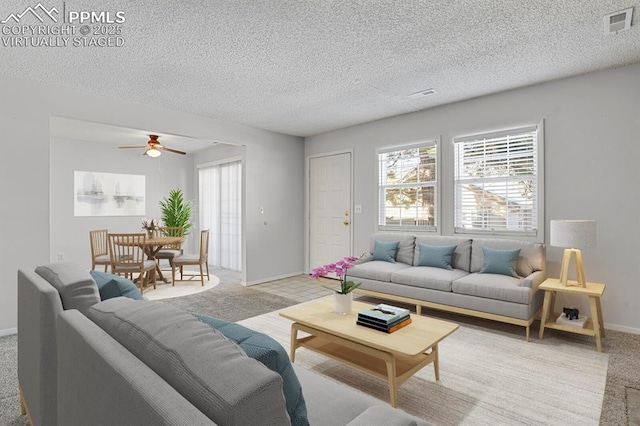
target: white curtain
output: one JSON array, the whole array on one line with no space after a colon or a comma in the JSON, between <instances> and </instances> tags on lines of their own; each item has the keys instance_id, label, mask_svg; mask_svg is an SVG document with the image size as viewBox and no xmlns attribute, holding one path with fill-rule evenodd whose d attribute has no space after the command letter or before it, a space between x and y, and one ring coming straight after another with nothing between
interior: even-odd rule
<instances>
[{"instance_id":1,"label":"white curtain","mask_svg":"<svg viewBox=\"0 0 640 426\"><path fill-rule=\"evenodd\" d=\"M234 161L199 169L199 218L201 229L210 229L209 265L215 266L233 270L241 270L242 261L241 244L242 239L241 218L241 161Z\"/></svg>"}]
</instances>

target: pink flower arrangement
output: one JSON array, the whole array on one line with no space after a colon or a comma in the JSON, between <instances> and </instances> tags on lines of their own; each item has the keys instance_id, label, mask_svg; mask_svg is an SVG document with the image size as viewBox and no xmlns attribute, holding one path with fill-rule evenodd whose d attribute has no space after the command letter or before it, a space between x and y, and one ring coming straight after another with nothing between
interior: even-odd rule
<instances>
[{"instance_id":1,"label":"pink flower arrangement","mask_svg":"<svg viewBox=\"0 0 640 426\"><path fill-rule=\"evenodd\" d=\"M348 294L361 285L353 281L347 281L347 270L355 266L353 262L355 262L361 258L354 256L348 256L336 262L321 266L313 269L309 277L312 279L316 279L319 277L334 274L340 279L340 289L330 289L340 294Z\"/></svg>"}]
</instances>

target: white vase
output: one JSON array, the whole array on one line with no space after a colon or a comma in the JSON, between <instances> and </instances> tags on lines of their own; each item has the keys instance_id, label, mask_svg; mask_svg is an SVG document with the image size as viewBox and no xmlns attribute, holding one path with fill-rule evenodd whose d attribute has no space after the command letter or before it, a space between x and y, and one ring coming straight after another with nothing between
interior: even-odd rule
<instances>
[{"instance_id":1,"label":"white vase","mask_svg":"<svg viewBox=\"0 0 640 426\"><path fill-rule=\"evenodd\" d=\"M352 307L353 293L349 292L350 293L344 294L334 293L334 312L335 312L341 315L344 315L352 311Z\"/></svg>"}]
</instances>

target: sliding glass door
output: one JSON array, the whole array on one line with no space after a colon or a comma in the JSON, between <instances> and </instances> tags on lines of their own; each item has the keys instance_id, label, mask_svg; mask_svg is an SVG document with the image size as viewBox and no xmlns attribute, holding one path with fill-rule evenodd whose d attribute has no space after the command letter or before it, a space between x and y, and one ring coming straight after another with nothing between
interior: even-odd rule
<instances>
[{"instance_id":1,"label":"sliding glass door","mask_svg":"<svg viewBox=\"0 0 640 426\"><path fill-rule=\"evenodd\" d=\"M237 160L199 168L199 222L202 229L210 229L209 265L240 271L242 267L242 260L241 243L242 239L241 216L241 161Z\"/></svg>"}]
</instances>

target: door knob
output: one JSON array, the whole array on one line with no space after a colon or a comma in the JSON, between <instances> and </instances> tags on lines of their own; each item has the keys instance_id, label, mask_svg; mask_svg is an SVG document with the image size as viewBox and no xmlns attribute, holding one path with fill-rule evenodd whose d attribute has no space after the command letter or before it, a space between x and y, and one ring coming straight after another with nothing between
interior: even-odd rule
<instances>
[{"instance_id":1,"label":"door knob","mask_svg":"<svg viewBox=\"0 0 640 426\"><path fill-rule=\"evenodd\" d=\"M351 223L347 220L346 220L342 223L346 226L347 226Z\"/></svg>"}]
</instances>

